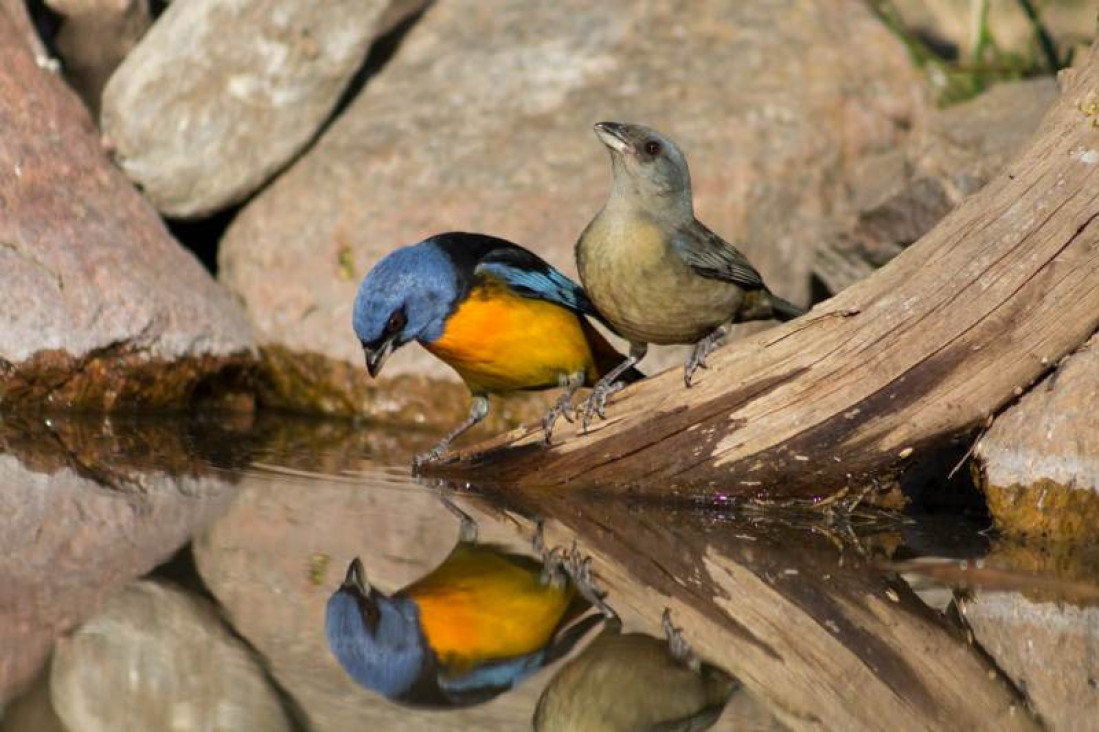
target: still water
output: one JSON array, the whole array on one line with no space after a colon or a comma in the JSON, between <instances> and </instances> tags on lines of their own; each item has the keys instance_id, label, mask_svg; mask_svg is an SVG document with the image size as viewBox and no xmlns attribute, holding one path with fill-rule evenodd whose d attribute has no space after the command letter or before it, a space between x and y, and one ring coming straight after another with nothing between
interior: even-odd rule
<instances>
[{"instance_id":1,"label":"still water","mask_svg":"<svg viewBox=\"0 0 1099 732\"><path fill-rule=\"evenodd\" d=\"M417 481L405 466L435 435L345 423L252 415L169 419L4 418L0 434L0 731L471 729L481 730L742 729L1099 729L1099 561L1093 548L1027 548L992 536L980 516L893 516L867 509L849 511L733 505L717 509L624 501L565 493L479 492L476 488Z\"/></svg>"}]
</instances>

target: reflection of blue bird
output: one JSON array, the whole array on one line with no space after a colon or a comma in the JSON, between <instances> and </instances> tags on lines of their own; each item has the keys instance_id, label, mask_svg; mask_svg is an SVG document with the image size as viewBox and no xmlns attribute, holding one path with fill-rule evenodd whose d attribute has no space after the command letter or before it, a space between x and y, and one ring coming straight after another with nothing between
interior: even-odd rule
<instances>
[{"instance_id":1,"label":"reflection of blue bird","mask_svg":"<svg viewBox=\"0 0 1099 732\"><path fill-rule=\"evenodd\" d=\"M362 281L354 304L353 327L363 347L370 375L378 374L390 352L414 340L455 369L470 389L474 398L469 418L453 430L425 457L438 458L451 441L488 415L488 395L565 386L566 392L542 422L548 440L557 416L570 416L572 394L583 385L591 386L623 359L584 317L599 317L582 288L530 251L504 240L479 234L447 233L398 249L381 260ZM635 369L621 375L626 383L642 377Z\"/></svg>"},{"instance_id":2,"label":"reflection of blue bird","mask_svg":"<svg viewBox=\"0 0 1099 732\"><path fill-rule=\"evenodd\" d=\"M739 688L739 682L721 669L697 660L666 613L664 621L665 640L641 633L622 633L621 623L617 618L610 620L597 637L557 672L540 697L534 716L534 728L539 732L624 732L638 730L705 730L717 721L733 693Z\"/></svg>"},{"instance_id":3,"label":"reflection of blue bird","mask_svg":"<svg viewBox=\"0 0 1099 732\"><path fill-rule=\"evenodd\" d=\"M572 623L590 607L577 596L572 583L547 581L540 563L528 556L510 553L499 547L474 543L463 521L463 539L437 569L389 597L367 585L361 560L352 560L343 584L329 599L326 616L326 632L332 652L353 680L395 701L413 706L455 707L481 703L513 687L545 665L566 654L585 633L603 618L594 614Z\"/></svg>"}]
</instances>

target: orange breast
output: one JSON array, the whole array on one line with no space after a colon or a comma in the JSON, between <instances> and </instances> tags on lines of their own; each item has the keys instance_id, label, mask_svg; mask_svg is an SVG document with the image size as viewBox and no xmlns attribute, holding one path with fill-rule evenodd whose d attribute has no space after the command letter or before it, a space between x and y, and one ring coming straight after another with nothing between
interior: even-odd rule
<instances>
[{"instance_id":1,"label":"orange breast","mask_svg":"<svg viewBox=\"0 0 1099 732\"><path fill-rule=\"evenodd\" d=\"M572 600L574 591L570 585L558 588L542 582L540 567L524 566L492 546L460 544L440 567L408 588L406 593L417 602L423 633L435 653L454 672L486 660L519 657L533 652L548 644Z\"/></svg>"},{"instance_id":2,"label":"orange breast","mask_svg":"<svg viewBox=\"0 0 1099 732\"><path fill-rule=\"evenodd\" d=\"M489 280L474 288L470 295L448 319L442 337L426 346L429 351L453 367L475 393L499 393L556 386L569 374L582 372L591 380L596 378L592 352L578 316L565 308L543 301L518 296L499 283Z\"/></svg>"}]
</instances>

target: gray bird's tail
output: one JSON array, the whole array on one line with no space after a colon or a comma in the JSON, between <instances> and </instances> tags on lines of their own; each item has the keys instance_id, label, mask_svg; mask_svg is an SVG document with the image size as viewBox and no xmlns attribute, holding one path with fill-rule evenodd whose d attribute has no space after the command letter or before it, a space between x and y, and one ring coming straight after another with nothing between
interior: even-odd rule
<instances>
[{"instance_id":1,"label":"gray bird's tail","mask_svg":"<svg viewBox=\"0 0 1099 732\"><path fill-rule=\"evenodd\" d=\"M774 318L780 321L788 321L798 317L806 313L806 310L772 293L770 296L770 302Z\"/></svg>"}]
</instances>

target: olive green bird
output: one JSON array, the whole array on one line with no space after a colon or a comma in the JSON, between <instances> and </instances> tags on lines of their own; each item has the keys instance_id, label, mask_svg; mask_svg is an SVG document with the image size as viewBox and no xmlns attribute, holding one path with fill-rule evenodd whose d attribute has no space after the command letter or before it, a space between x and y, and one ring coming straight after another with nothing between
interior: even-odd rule
<instances>
[{"instance_id":1,"label":"olive green bird","mask_svg":"<svg viewBox=\"0 0 1099 732\"><path fill-rule=\"evenodd\" d=\"M665 732L708 729L716 722L741 683L721 669L695 657L666 610L662 625L664 639L641 633L623 633L621 622L617 617L608 620L600 634L554 676L541 695L534 714L533 725L536 732Z\"/></svg>"},{"instance_id":2,"label":"olive green bird","mask_svg":"<svg viewBox=\"0 0 1099 732\"><path fill-rule=\"evenodd\" d=\"M771 292L756 269L741 252L695 218L689 170L685 156L669 138L650 128L635 124L599 122L594 131L610 152L614 180L606 204L581 234L575 250L580 279L594 306L616 331L630 342L629 357L599 381L584 408L583 423L586 428L594 414L604 417L605 398L621 387L618 376L642 360L649 344L694 344L685 366L684 379L688 388L698 367L705 368L707 356L719 345L732 323L766 319L791 320L806 311Z\"/></svg>"}]
</instances>

